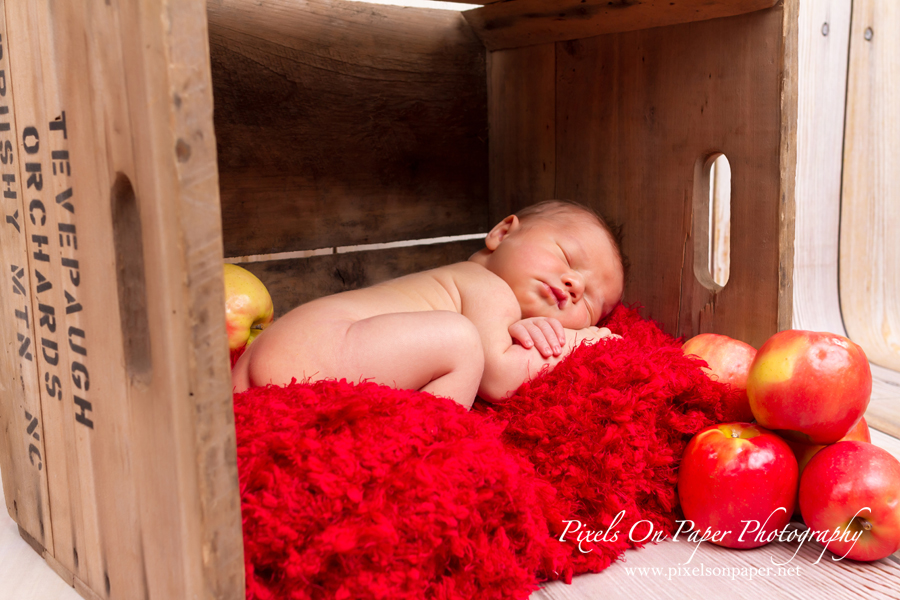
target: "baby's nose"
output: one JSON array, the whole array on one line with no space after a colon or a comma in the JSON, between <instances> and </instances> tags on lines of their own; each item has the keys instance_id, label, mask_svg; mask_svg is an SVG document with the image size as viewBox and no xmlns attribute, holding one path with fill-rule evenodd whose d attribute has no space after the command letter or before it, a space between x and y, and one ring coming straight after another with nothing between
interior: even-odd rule
<instances>
[{"instance_id":1,"label":"baby's nose","mask_svg":"<svg viewBox=\"0 0 900 600\"><path fill-rule=\"evenodd\" d=\"M584 282L582 277L576 272L566 274L562 279L567 291L573 300L578 300L582 296L584 289Z\"/></svg>"}]
</instances>

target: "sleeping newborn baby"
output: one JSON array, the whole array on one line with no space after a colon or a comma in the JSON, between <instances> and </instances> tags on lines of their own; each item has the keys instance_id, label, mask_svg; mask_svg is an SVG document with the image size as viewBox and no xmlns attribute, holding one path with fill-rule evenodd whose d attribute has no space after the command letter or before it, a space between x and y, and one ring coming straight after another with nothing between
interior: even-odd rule
<instances>
[{"instance_id":1,"label":"sleeping newborn baby","mask_svg":"<svg viewBox=\"0 0 900 600\"><path fill-rule=\"evenodd\" d=\"M578 342L599 340L611 334L608 329L595 326L621 299L625 280L620 250L606 223L588 208L556 200L538 203L504 219L488 233L484 248L466 261L402 277L362 289L320 298L295 308L263 331L232 369L235 393L254 386L329 379L367 380L403 389L415 389L450 398L469 409L477 395L490 402L505 397L546 367L554 367Z\"/></svg>"}]
</instances>

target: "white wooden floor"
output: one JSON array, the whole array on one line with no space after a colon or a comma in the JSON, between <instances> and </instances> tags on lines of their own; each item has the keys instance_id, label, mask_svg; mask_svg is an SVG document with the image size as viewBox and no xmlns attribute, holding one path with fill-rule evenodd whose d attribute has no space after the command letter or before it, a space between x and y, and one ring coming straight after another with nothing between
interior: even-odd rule
<instances>
[{"instance_id":1,"label":"white wooden floor","mask_svg":"<svg viewBox=\"0 0 900 600\"><path fill-rule=\"evenodd\" d=\"M695 545L685 541L667 542L626 553L624 561L619 561L602 573L577 576L571 586L555 581L532 595L531 600L615 600L707 598L728 598L732 600L764 600L786 598L807 600L811 598L864 598L868 600L900 598L900 552L875 563L834 562L827 552L816 565L821 549L811 544L804 544L792 559L798 544L774 542L764 547L747 551L726 550L707 543L701 544L694 555ZM77 600L81 597L60 579L18 534L17 527L4 510L0 516L0 600ZM873 430L873 443L885 448L900 459L900 440ZM781 572L775 563L785 563Z\"/></svg>"},{"instance_id":2,"label":"white wooden floor","mask_svg":"<svg viewBox=\"0 0 900 600\"><path fill-rule=\"evenodd\" d=\"M19 536L17 526L5 511L5 503L0 508L0 597L4 600L81 600L81 596L65 583L25 541Z\"/></svg>"}]
</instances>

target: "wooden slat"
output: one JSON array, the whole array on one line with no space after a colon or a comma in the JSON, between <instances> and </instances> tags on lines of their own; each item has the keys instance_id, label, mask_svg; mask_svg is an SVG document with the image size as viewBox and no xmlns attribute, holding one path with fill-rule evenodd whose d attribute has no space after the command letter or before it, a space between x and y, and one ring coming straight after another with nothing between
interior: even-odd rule
<instances>
[{"instance_id":1,"label":"wooden slat","mask_svg":"<svg viewBox=\"0 0 900 600\"><path fill-rule=\"evenodd\" d=\"M0 196L0 270L3 280L0 296L0 336L4 341L0 350L0 433L0 472L7 511L20 527L45 548L54 549L47 477L47 456L37 368L38 340L33 286L26 245L26 223L28 219L21 176L20 151L14 96L14 78L9 59L9 41L5 2L0 1L0 128L0 170L3 192Z\"/></svg>"},{"instance_id":2,"label":"wooden slat","mask_svg":"<svg viewBox=\"0 0 900 600\"><path fill-rule=\"evenodd\" d=\"M273 297L276 319L298 305L323 296L360 288L411 273L466 260L485 245L481 239L459 242L317 256L299 259L277 260L240 264L261 279Z\"/></svg>"},{"instance_id":3,"label":"wooden slat","mask_svg":"<svg viewBox=\"0 0 900 600\"><path fill-rule=\"evenodd\" d=\"M555 197L556 161L555 45L546 45L490 53L489 58L489 89L490 171L491 175L490 196L490 220L492 225L525 206Z\"/></svg>"},{"instance_id":4,"label":"wooden slat","mask_svg":"<svg viewBox=\"0 0 900 600\"><path fill-rule=\"evenodd\" d=\"M45 250L49 256L47 303L57 314L61 398L44 398L44 413L59 411L59 429L46 432L65 451L50 467L51 513L62 532L55 537L54 569L67 572L82 595L101 598L243 598L242 544L224 314L221 231L217 187L205 2L158 0L136 3L59 2L43 0L6 6L11 31L10 54L16 80L17 115L20 131L33 126L41 144L31 160L39 161L45 178L41 198L47 210L46 221L29 226L50 228ZM32 267L32 285L39 286L41 279ZM41 367L51 377L53 363ZM30 252L42 246L32 238Z\"/></svg>"},{"instance_id":5,"label":"wooden slat","mask_svg":"<svg viewBox=\"0 0 900 600\"><path fill-rule=\"evenodd\" d=\"M900 68L896 58L900 49L900 5L894 2L861 0L854 2L850 46L840 239L840 292L844 323L851 338L862 346L872 362L900 372L900 253L897 249L896 233L900 227L900 107L898 103Z\"/></svg>"},{"instance_id":6,"label":"wooden slat","mask_svg":"<svg viewBox=\"0 0 900 600\"><path fill-rule=\"evenodd\" d=\"M865 416L871 428L877 429L900 439L900 373L872 364L873 385L872 394Z\"/></svg>"},{"instance_id":7,"label":"wooden slat","mask_svg":"<svg viewBox=\"0 0 900 600\"><path fill-rule=\"evenodd\" d=\"M623 1L609 2L605 0L510 0L467 11L463 13L487 48L493 50L578 39L611 33L631 31L738 15L772 7L779 0L680 0L676 2L668 0L644 0L639 2Z\"/></svg>"},{"instance_id":8,"label":"wooden slat","mask_svg":"<svg viewBox=\"0 0 900 600\"><path fill-rule=\"evenodd\" d=\"M23 183L24 205L28 207L29 217L24 223L29 259L29 277L33 291L32 303L33 315L42 315L34 328L35 361L42 383L39 396L44 427L49 499L54 532L54 548L45 547L66 570L86 576L89 568L88 547L96 547L97 531L93 526L86 532L83 510L85 502L91 505L91 467L82 468L86 441L72 425L75 421L74 385L70 373L71 365L82 362L77 356L69 357L68 326L74 327L73 333L83 331L79 313L66 314L67 303L65 292L76 298L80 296L69 273L79 279L80 268L63 268L62 259L78 260L72 249L73 235L60 238L61 226L68 228L74 223L66 206L74 206L70 200L56 203L56 196L65 192L70 184L65 169L66 160L58 160L56 173L52 169L51 152L67 152L69 148L64 131L56 128L51 135L50 122L56 122L58 95L52 60L43 50L48 42L46 3L10 3L6 5L9 56L16 106L16 123L19 136L16 147L20 160L20 178ZM71 339L80 348L84 343L76 336ZM94 575L99 578L101 571L95 568ZM82 493L82 481L87 485Z\"/></svg>"},{"instance_id":9,"label":"wooden slat","mask_svg":"<svg viewBox=\"0 0 900 600\"><path fill-rule=\"evenodd\" d=\"M846 336L842 319L838 286L838 254L844 121L851 4L843 0L825 0L811 3L800 3L799 116L797 142L798 147L793 292L793 328L817 331L827 331Z\"/></svg>"},{"instance_id":10,"label":"wooden slat","mask_svg":"<svg viewBox=\"0 0 900 600\"><path fill-rule=\"evenodd\" d=\"M784 41L788 13L781 7L737 17L557 43L556 195L589 204L614 221L624 224L624 250L632 265L625 301L642 303L647 315L661 322L669 333L688 336L714 330L758 346L790 319L790 280L782 270L791 245L786 209L792 201L791 132L783 124L791 119L791 102L797 102L786 70L794 59ZM700 284L693 272L692 212L696 165L718 151L725 153L732 167L730 278L725 288L716 294Z\"/></svg>"},{"instance_id":11,"label":"wooden slat","mask_svg":"<svg viewBox=\"0 0 900 600\"><path fill-rule=\"evenodd\" d=\"M208 3L224 236L226 257L471 233L487 230L487 122L484 48L457 12L326 0L219 0Z\"/></svg>"},{"instance_id":12,"label":"wooden slat","mask_svg":"<svg viewBox=\"0 0 900 600\"><path fill-rule=\"evenodd\" d=\"M841 300L838 286L839 226L841 219L841 181L843 154L844 118L851 16L851 5L841 0L828 0L800 6L800 45L798 147L798 172L796 198L796 231L793 297L793 328L847 334L841 312ZM873 391L866 417L871 427L900 437L900 372L873 365ZM890 69L893 62L887 62L866 68ZM857 164L861 157L853 156L851 160ZM878 77L884 77L886 73L879 71ZM866 176L871 178L877 171Z\"/></svg>"},{"instance_id":13,"label":"wooden slat","mask_svg":"<svg viewBox=\"0 0 900 600\"><path fill-rule=\"evenodd\" d=\"M800 0L783 0L782 29L782 54L779 66L779 78L781 82L779 162L780 178L779 194L777 199L778 223L777 229L778 255L777 331L790 329L793 319L793 278L795 243L796 197L798 146L797 142L799 115ZM756 289L748 281L745 292ZM743 234L752 237L751 230L747 229Z\"/></svg>"}]
</instances>

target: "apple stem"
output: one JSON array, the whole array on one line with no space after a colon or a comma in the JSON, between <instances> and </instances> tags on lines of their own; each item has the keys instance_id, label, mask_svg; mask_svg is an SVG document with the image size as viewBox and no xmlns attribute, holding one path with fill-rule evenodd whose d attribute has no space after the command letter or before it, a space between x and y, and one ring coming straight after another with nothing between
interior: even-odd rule
<instances>
[{"instance_id":1,"label":"apple stem","mask_svg":"<svg viewBox=\"0 0 900 600\"><path fill-rule=\"evenodd\" d=\"M872 528L872 524L864 518L860 517L857 517L860 525L864 531L870 531Z\"/></svg>"}]
</instances>

